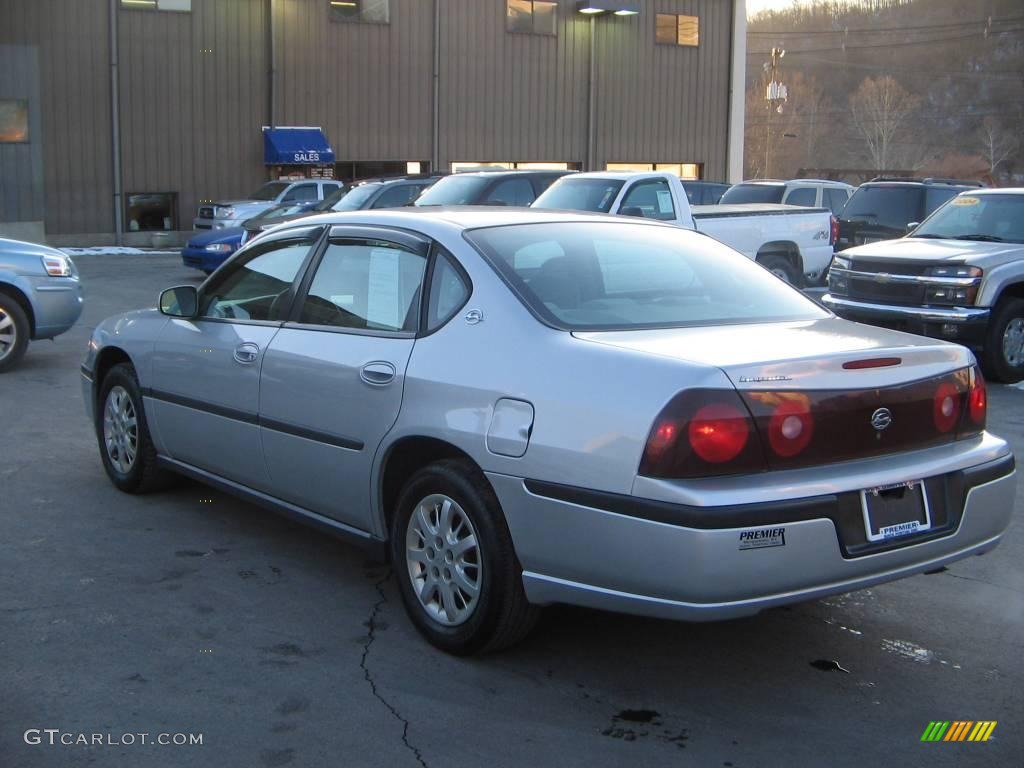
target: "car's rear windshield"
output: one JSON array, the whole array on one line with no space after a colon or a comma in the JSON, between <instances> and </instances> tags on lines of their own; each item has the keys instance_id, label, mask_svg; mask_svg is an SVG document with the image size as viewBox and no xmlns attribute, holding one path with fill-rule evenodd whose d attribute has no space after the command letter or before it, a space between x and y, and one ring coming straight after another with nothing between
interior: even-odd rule
<instances>
[{"instance_id":1,"label":"car's rear windshield","mask_svg":"<svg viewBox=\"0 0 1024 768\"><path fill-rule=\"evenodd\" d=\"M346 183L335 190L313 209L317 211L329 211L334 210L334 206L346 195L354 188Z\"/></svg>"},{"instance_id":2,"label":"car's rear windshield","mask_svg":"<svg viewBox=\"0 0 1024 768\"><path fill-rule=\"evenodd\" d=\"M682 229L625 222L570 222L517 225L469 230L465 236L481 252L532 311L546 324L568 330L614 330L818 319L829 314L793 288L741 254L708 237Z\"/></svg>"},{"instance_id":3,"label":"car's rear windshield","mask_svg":"<svg viewBox=\"0 0 1024 768\"><path fill-rule=\"evenodd\" d=\"M335 211L349 211L362 209L365 205L380 189L382 185L378 183L366 183L353 188L331 208Z\"/></svg>"},{"instance_id":4,"label":"car's rear windshield","mask_svg":"<svg viewBox=\"0 0 1024 768\"><path fill-rule=\"evenodd\" d=\"M250 200L264 201L276 199L290 184L286 182L268 182L252 193L249 197Z\"/></svg>"},{"instance_id":5,"label":"car's rear windshield","mask_svg":"<svg viewBox=\"0 0 1024 768\"><path fill-rule=\"evenodd\" d=\"M414 206L449 205L463 205L472 204L478 200L484 189L491 180L483 176L456 176L443 177L415 200Z\"/></svg>"},{"instance_id":6,"label":"car's rear windshield","mask_svg":"<svg viewBox=\"0 0 1024 768\"><path fill-rule=\"evenodd\" d=\"M605 213L609 211L625 180L592 178L570 178L558 180L538 197L531 207L538 208L588 211Z\"/></svg>"},{"instance_id":7,"label":"car's rear windshield","mask_svg":"<svg viewBox=\"0 0 1024 768\"><path fill-rule=\"evenodd\" d=\"M978 194L964 193L949 202L938 210L913 232L913 237L927 237L984 241L1024 243L1024 194Z\"/></svg>"},{"instance_id":8,"label":"car's rear windshield","mask_svg":"<svg viewBox=\"0 0 1024 768\"><path fill-rule=\"evenodd\" d=\"M785 190L785 186L781 184L739 184L731 187L723 194L720 200L720 204L769 203L781 203Z\"/></svg>"},{"instance_id":9,"label":"car's rear windshield","mask_svg":"<svg viewBox=\"0 0 1024 768\"><path fill-rule=\"evenodd\" d=\"M921 206L923 188L914 186L892 185L883 185L862 186L858 188L848 202L842 213L842 219L852 221L862 221L868 224L903 230L911 221L920 221L922 217Z\"/></svg>"}]
</instances>

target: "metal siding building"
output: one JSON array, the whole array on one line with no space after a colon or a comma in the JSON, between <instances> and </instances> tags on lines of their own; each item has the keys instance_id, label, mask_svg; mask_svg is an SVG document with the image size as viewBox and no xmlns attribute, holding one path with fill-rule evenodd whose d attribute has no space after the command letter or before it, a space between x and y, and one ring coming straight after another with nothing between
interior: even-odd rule
<instances>
[{"instance_id":1,"label":"metal siding building","mask_svg":"<svg viewBox=\"0 0 1024 768\"><path fill-rule=\"evenodd\" d=\"M269 177L262 156L261 126L321 126L334 149L340 173L377 163L423 162L443 171L461 162L566 163L569 167L601 169L609 163L698 163L707 179L739 174L736 145L742 145L742 83L744 0L642 0L639 16L583 16L574 0L558 2L552 35L508 31L507 0L388 0L388 23L337 21L329 0L69 0L0 0L0 64L16 56L36 63L0 67L0 100L38 80L38 92L32 96L31 149L0 143L0 223L44 218L47 237L56 243L112 242L116 226L115 146L120 147L121 219L130 194L174 194L175 229L187 230L199 202L243 196ZM655 42L657 13L698 17L699 45L693 47ZM189 11L157 10L157 2L184 5Z\"/></svg>"}]
</instances>

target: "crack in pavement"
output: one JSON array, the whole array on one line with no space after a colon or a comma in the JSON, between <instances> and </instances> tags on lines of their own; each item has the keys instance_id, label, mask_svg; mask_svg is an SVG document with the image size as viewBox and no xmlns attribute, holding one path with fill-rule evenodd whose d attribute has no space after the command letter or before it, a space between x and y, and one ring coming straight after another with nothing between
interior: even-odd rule
<instances>
[{"instance_id":1,"label":"crack in pavement","mask_svg":"<svg viewBox=\"0 0 1024 768\"><path fill-rule=\"evenodd\" d=\"M409 721L402 716L395 707L380 694L367 664L367 659L371 648L376 638L377 623L376 618L383 605L388 602L382 586L390 579L393 571L389 568L383 577L373 585L380 599L375 602L370 613L367 623L369 630L360 661L360 666L364 673L365 680L369 685L373 696L381 702L402 725L402 741L405 747L412 752L419 764L424 768L429 768L419 749L408 740Z\"/></svg>"},{"instance_id":2,"label":"crack in pavement","mask_svg":"<svg viewBox=\"0 0 1024 768\"><path fill-rule=\"evenodd\" d=\"M999 589L1003 589L1024 595L1024 590L1022 590L1009 586L988 581L979 578L947 572L945 575L963 580L966 580L991 586Z\"/></svg>"}]
</instances>

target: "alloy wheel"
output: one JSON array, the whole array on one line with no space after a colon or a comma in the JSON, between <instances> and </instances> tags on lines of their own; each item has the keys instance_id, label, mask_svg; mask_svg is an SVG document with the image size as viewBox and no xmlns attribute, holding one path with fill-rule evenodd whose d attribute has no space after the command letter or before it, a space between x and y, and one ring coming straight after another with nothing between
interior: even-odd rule
<instances>
[{"instance_id":1,"label":"alloy wheel","mask_svg":"<svg viewBox=\"0 0 1024 768\"><path fill-rule=\"evenodd\" d=\"M1004 330L1002 343L1004 359L1008 365L1016 367L1024 363L1024 318L1016 317L1009 322Z\"/></svg>"},{"instance_id":2,"label":"alloy wheel","mask_svg":"<svg viewBox=\"0 0 1024 768\"><path fill-rule=\"evenodd\" d=\"M0 305L0 360L6 358L14 349L18 341L17 332L17 327L12 316Z\"/></svg>"},{"instance_id":3,"label":"alloy wheel","mask_svg":"<svg viewBox=\"0 0 1024 768\"><path fill-rule=\"evenodd\" d=\"M123 474L130 472L134 464L138 448L138 434L137 415L133 401L125 388L118 385L110 389L105 402L103 413L103 433L105 449L112 465Z\"/></svg>"},{"instance_id":4,"label":"alloy wheel","mask_svg":"<svg viewBox=\"0 0 1024 768\"><path fill-rule=\"evenodd\" d=\"M412 587L421 605L432 619L445 626L457 626L467 621L472 615L478 604L481 589L482 567L477 532L462 507L453 499L443 494L432 494L419 501L410 517L406 532L406 561Z\"/></svg>"}]
</instances>

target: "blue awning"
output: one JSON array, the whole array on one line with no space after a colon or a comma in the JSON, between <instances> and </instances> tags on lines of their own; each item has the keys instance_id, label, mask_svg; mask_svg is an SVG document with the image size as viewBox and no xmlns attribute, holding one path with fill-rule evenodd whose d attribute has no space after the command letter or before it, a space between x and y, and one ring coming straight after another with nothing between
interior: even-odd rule
<instances>
[{"instance_id":1,"label":"blue awning","mask_svg":"<svg viewBox=\"0 0 1024 768\"><path fill-rule=\"evenodd\" d=\"M334 152L321 129L314 127L281 127L273 128L263 127L265 165L332 164L335 159Z\"/></svg>"}]
</instances>

